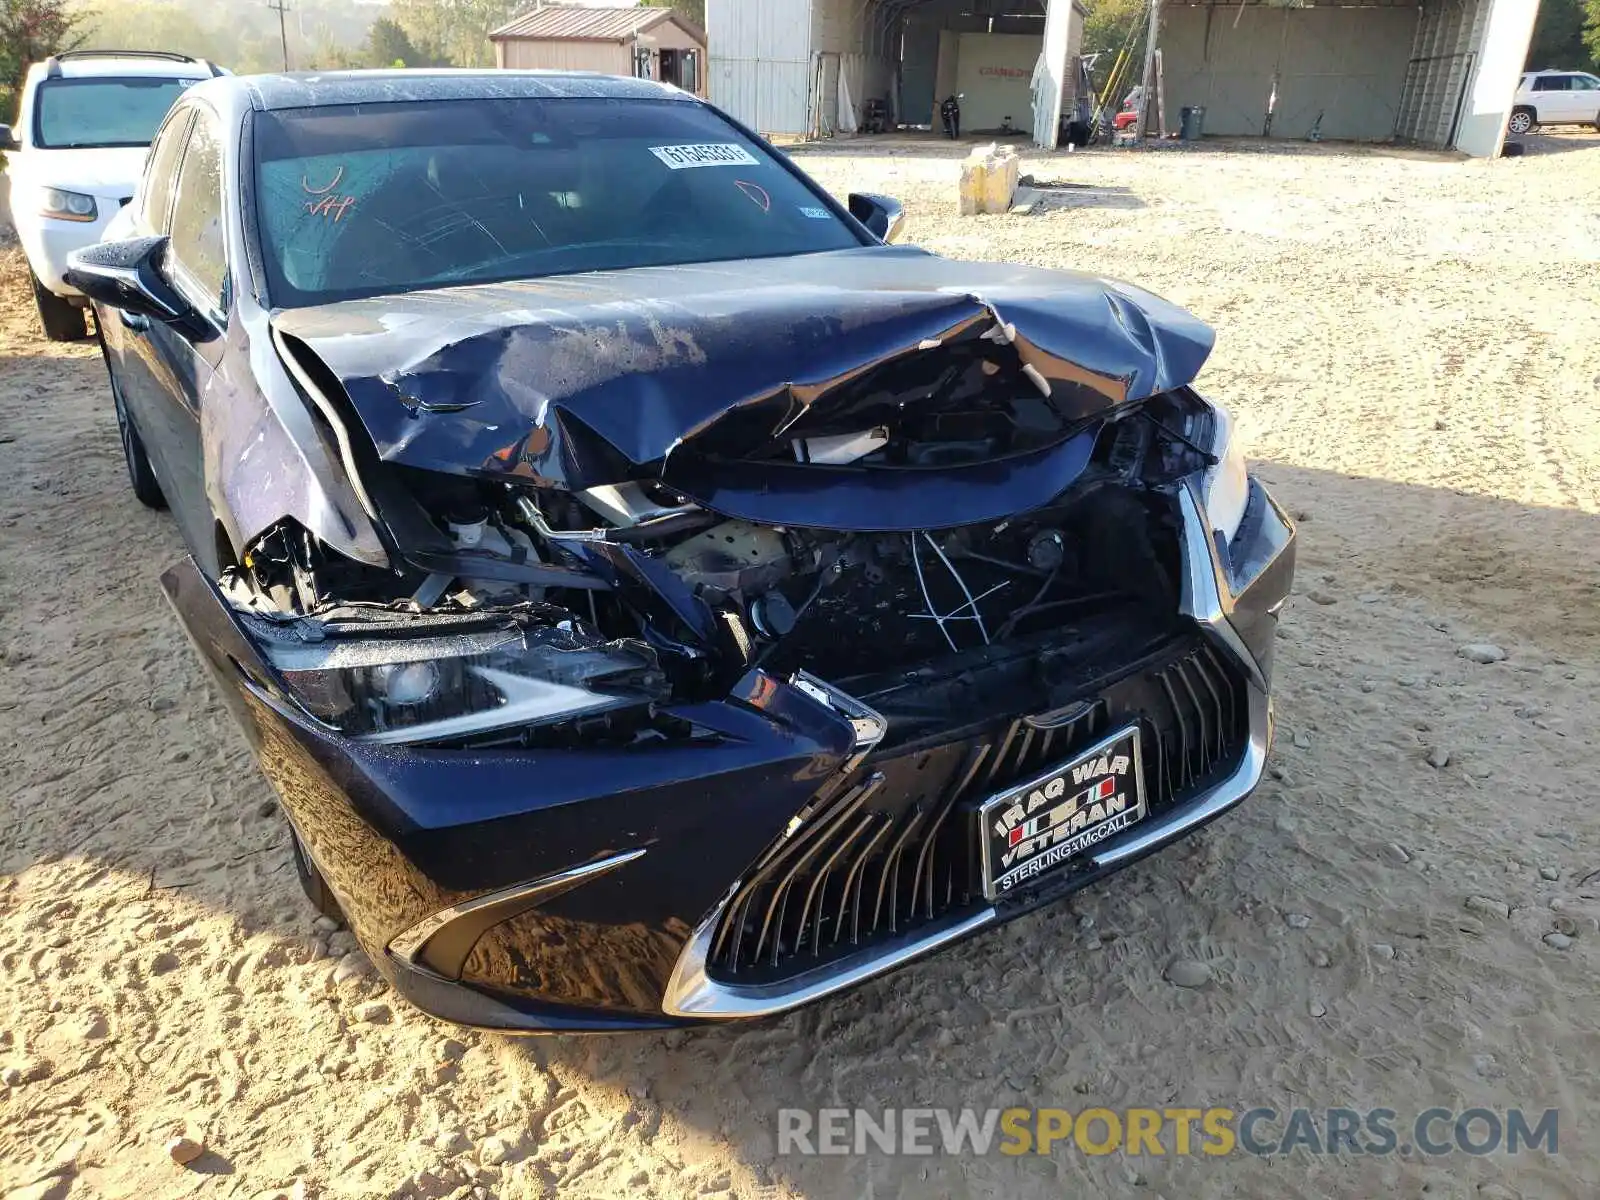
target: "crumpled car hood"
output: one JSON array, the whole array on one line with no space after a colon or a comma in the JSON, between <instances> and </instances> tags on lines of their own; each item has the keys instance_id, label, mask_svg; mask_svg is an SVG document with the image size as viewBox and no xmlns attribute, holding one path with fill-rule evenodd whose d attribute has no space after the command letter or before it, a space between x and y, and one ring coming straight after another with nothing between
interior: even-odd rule
<instances>
[{"instance_id":1,"label":"crumpled car hood","mask_svg":"<svg viewBox=\"0 0 1600 1200\"><path fill-rule=\"evenodd\" d=\"M666 268L645 268L376 297L279 312L272 319L279 331L306 344L337 375L383 460L431 470L522 479L532 484L577 489L650 474L680 446L738 407L763 404L787 421L877 365L980 330L1006 340L1049 386L1053 405L1069 417L1082 417L1190 382L1211 351L1215 335L1203 322L1146 291L1095 276L1008 264L953 261L909 247L874 247L833 253Z\"/></svg>"}]
</instances>

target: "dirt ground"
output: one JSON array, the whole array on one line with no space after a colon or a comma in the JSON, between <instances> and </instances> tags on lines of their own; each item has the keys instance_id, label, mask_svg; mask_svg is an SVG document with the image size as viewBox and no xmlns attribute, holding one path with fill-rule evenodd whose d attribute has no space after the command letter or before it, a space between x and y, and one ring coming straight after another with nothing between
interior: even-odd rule
<instances>
[{"instance_id":1,"label":"dirt ground","mask_svg":"<svg viewBox=\"0 0 1600 1200\"><path fill-rule=\"evenodd\" d=\"M1034 216L956 217L954 152L931 141L807 151L800 160L830 187L896 193L909 203L913 240L948 256L1005 258L1118 275L1186 304L1220 331L1201 387L1233 404L1258 470L1302 524L1301 568L1277 657L1279 737L1272 777L1238 813L1086 894L805 1012L760 1025L651 1036L517 1041L457 1032L422 1018L348 961L346 935L323 932L300 896L272 798L159 595L157 572L181 552L173 524L132 501L96 350L41 341L15 247L0 250L0 1196L326 1195L942 1196L1589 1197L1599 1188L1600 826L1592 791L1600 766L1600 522L1600 137L1551 138L1552 153L1486 165L1420 154L1304 148L1082 153L1027 160L1024 170L1064 184ZM778 1108L999 1105L1273 1107L1560 1109L1560 1154L1328 1157L1087 1156L1067 1147L1046 1158L775 1157ZM189 1168L174 1165L163 1146L180 1125L208 1149ZM1162 977L1175 957L1205 962L1211 982L1186 990ZM1466 643L1496 643L1506 660L1483 666L1457 654Z\"/></svg>"}]
</instances>

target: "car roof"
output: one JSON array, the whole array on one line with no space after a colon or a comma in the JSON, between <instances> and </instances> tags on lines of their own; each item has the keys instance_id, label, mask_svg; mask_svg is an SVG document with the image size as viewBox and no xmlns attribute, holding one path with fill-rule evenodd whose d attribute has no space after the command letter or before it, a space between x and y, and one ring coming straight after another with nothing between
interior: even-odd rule
<instances>
[{"instance_id":1,"label":"car roof","mask_svg":"<svg viewBox=\"0 0 1600 1200\"><path fill-rule=\"evenodd\" d=\"M677 88L650 80L588 72L449 69L402 69L266 74L212 80L196 89L196 96L216 96L223 91L246 91L254 109L274 110L365 103L495 98L598 98L699 101Z\"/></svg>"},{"instance_id":2,"label":"car roof","mask_svg":"<svg viewBox=\"0 0 1600 1200\"><path fill-rule=\"evenodd\" d=\"M185 56L160 54L134 54L111 52L81 51L67 53L47 59L39 66L46 78L142 77L200 79L211 77L215 71L210 63Z\"/></svg>"}]
</instances>

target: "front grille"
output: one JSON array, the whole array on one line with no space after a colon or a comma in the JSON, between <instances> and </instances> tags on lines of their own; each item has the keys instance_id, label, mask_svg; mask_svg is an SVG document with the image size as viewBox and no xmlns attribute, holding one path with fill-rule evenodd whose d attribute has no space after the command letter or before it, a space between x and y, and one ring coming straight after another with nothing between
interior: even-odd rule
<instances>
[{"instance_id":1,"label":"front grille","mask_svg":"<svg viewBox=\"0 0 1600 1200\"><path fill-rule=\"evenodd\" d=\"M714 975L751 982L780 980L840 956L979 907L983 891L976 809L986 797L1070 759L1112 731L1136 720L1141 724L1147 802L1153 814L1214 780L1238 761L1248 734L1248 705L1243 681L1206 644L1190 643L1152 665L1103 688L1101 695L938 745L896 747L871 755L851 775L820 791L761 858L730 899L713 938L708 966Z\"/></svg>"},{"instance_id":2,"label":"front grille","mask_svg":"<svg viewBox=\"0 0 1600 1200\"><path fill-rule=\"evenodd\" d=\"M1224 768L1231 768L1238 760L1248 736L1248 703L1243 681L1225 667L1211 647L1202 644L1150 675L1161 691L1155 711L1145 713L1145 725L1155 745L1145 750L1147 786L1152 811L1159 811L1184 793L1212 780Z\"/></svg>"}]
</instances>

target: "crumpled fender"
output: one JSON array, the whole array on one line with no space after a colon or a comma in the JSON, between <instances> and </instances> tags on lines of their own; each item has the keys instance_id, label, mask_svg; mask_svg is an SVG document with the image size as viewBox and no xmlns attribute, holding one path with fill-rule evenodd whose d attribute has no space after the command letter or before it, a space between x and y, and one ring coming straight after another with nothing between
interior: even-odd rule
<instances>
[{"instance_id":1,"label":"crumpled fender","mask_svg":"<svg viewBox=\"0 0 1600 1200\"><path fill-rule=\"evenodd\" d=\"M389 566L390 558L333 448L320 433L310 410L277 363L265 321L240 313L234 319L243 322L243 331L220 361L200 405L201 439L208 499L236 549L241 551L268 529L289 517L348 557L377 566Z\"/></svg>"}]
</instances>

